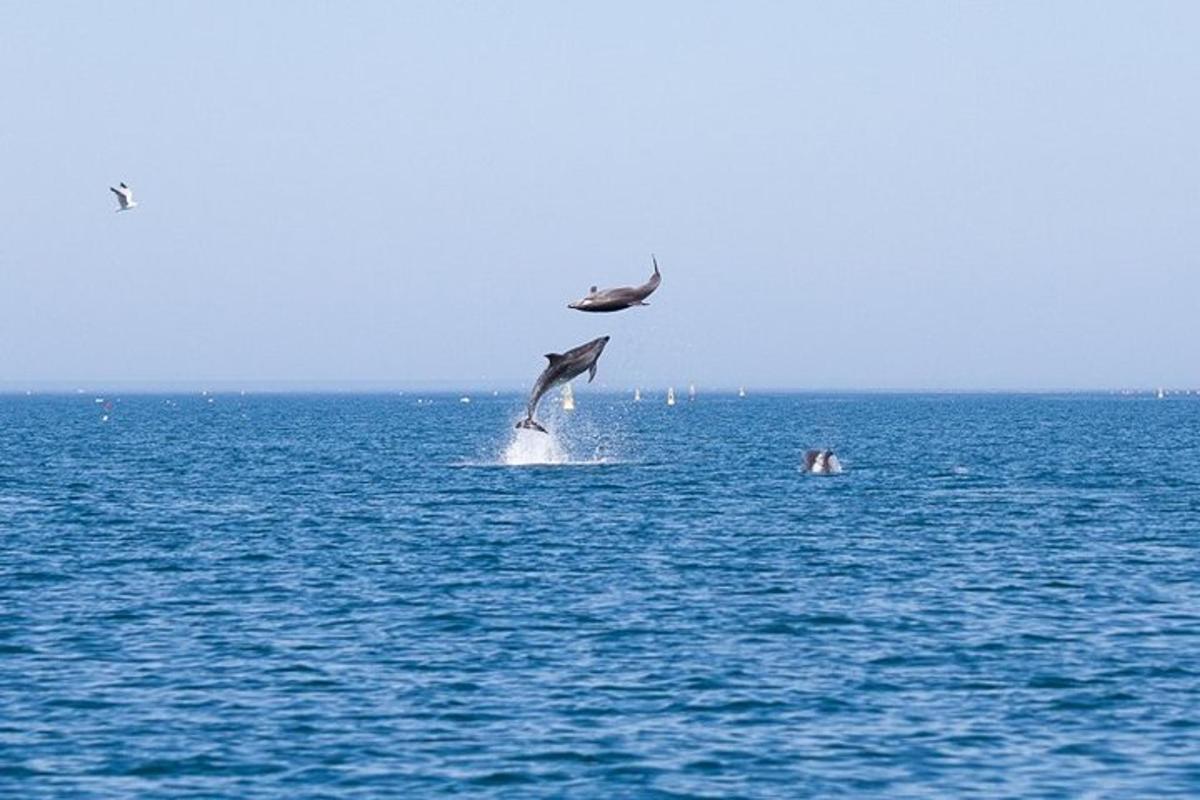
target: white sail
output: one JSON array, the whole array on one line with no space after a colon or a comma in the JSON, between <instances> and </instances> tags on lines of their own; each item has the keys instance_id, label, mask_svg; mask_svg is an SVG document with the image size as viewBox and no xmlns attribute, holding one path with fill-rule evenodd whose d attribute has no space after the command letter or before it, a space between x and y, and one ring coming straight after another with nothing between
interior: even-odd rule
<instances>
[{"instance_id":1,"label":"white sail","mask_svg":"<svg viewBox=\"0 0 1200 800\"><path fill-rule=\"evenodd\" d=\"M640 388L635 388L634 398L634 402L641 402L642 398L641 395Z\"/></svg>"},{"instance_id":2,"label":"white sail","mask_svg":"<svg viewBox=\"0 0 1200 800\"><path fill-rule=\"evenodd\" d=\"M688 395L689 401L695 401L696 397L696 388L694 384L689 384Z\"/></svg>"},{"instance_id":3,"label":"white sail","mask_svg":"<svg viewBox=\"0 0 1200 800\"><path fill-rule=\"evenodd\" d=\"M676 402L675 395L673 387L669 387L667 395L667 406L674 406Z\"/></svg>"},{"instance_id":4,"label":"white sail","mask_svg":"<svg viewBox=\"0 0 1200 800\"><path fill-rule=\"evenodd\" d=\"M738 396L743 398L747 395L746 394L744 387L740 387L738 392Z\"/></svg>"}]
</instances>

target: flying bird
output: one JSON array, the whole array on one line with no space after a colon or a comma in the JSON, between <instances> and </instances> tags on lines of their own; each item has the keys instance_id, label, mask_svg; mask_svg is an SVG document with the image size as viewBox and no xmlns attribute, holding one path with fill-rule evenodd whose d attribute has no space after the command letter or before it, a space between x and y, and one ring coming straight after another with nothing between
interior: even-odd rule
<instances>
[{"instance_id":1,"label":"flying bird","mask_svg":"<svg viewBox=\"0 0 1200 800\"><path fill-rule=\"evenodd\" d=\"M119 188L110 187L110 189L116 196L120 206L117 210L118 212L129 210L138 205L133 199L133 190L123 182L119 184Z\"/></svg>"}]
</instances>

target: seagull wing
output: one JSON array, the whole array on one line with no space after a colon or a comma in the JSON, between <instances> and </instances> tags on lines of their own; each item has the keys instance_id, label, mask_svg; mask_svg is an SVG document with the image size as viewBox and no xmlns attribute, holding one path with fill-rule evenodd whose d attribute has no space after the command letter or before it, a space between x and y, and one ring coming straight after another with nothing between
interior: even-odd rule
<instances>
[{"instance_id":1,"label":"seagull wing","mask_svg":"<svg viewBox=\"0 0 1200 800\"><path fill-rule=\"evenodd\" d=\"M116 195L122 209L127 208L132 200L133 193L131 189L122 183L120 188L110 187L110 190Z\"/></svg>"}]
</instances>

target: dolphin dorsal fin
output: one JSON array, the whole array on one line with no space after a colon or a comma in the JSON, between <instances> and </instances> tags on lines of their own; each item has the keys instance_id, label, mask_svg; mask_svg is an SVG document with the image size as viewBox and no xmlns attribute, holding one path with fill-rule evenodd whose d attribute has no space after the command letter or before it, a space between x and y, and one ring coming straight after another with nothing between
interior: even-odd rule
<instances>
[{"instance_id":1,"label":"dolphin dorsal fin","mask_svg":"<svg viewBox=\"0 0 1200 800\"><path fill-rule=\"evenodd\" d=\"M551 365L563 359L565 357L561 354L555 353L548 353L544 355L548 360Z\"/></svg>"},{"instance_id":2,"label":"dolphin dorsal fin","mask_svg":"<svg viewBox=\"0 0 1200 800\"><path fill-rule=\"evenodd\" d=\"M597 293L598 289L599 288L595 285L594 285L590 287L589 292L590 294L594 294Z\"/></svg>"}]
</instances>

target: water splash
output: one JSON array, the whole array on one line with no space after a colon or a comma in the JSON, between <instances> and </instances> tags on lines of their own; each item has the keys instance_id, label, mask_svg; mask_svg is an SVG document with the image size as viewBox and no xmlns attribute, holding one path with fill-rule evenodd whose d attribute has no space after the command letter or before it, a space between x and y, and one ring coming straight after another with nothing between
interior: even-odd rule
<instances>
[{"instance_id":1,"label":"water splash","mask_svg":"<svg viewBox=\"0 0 1200 800\"><path fill-rule=\"evenodd\" d=\"M507 444L483 465L512 466L562 465L567 466L590 466L623 463L620 427L611 420L602 423L585 412L565 412L559 403L544 404L538 421L548 429L548 433L518 428L509 428Z\"/></svg>"},{"instance_id":2,"label":"water splash","mask_svg":"<svg viewBox=\"0 0 1200 800\"><path fill-rule=\"evenodd\" d=\"M554 432L547 433L526 429L514 429L512 439L501 456L502 463L509 466L564 464L569 462L569 454Z\"/></svg>"}]
</instances>

